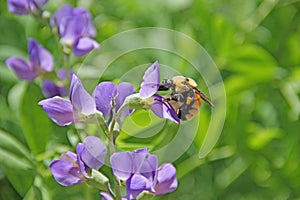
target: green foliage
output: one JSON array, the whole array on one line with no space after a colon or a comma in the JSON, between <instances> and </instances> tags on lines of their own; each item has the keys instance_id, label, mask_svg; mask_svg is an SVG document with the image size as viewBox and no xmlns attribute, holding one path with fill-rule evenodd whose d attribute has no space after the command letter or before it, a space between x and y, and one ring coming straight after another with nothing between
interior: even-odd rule
<instances>
[{"instance_id":1,"label":"green foliage","mask_svg":"<svg viewBox=\"0 0 300 200\"><path fill-rule=\"evenodd\" d=\"M195 121L183 123L182 127L168 121L164 121L145 111L137 112L127 119L117 141L118 147L124 150L131 150L140 147L149 147L151 151L159 154L161 159L166 160L170 154L176 155L176 150L185 149L184 154L179 156L174 163L176 167L179 180L179 188L173 193L155 197L157 199L294 199L300 198L300 152L299 148L300 136L299 132L300 100L300 5L299 1L257 0L247 1L240 0L234 1L176 0L130 1L114 0L66 1L50 0L46 8L51 11L68 2L91 10L98 33L96 39L100 43L120 32L139 27L163 27L185 33L204 47L216 64L224 81L226 93L226 101L213 108L220 112L226 109L226 118L221 135L207 135L212 113L206 104L200 108L199 125ZM26 51L26 38L34 37L56 55L56 47L47 27L38 23L31 16L16 16L7 12L7 6L0 5L0 12L0 111L0 199L100 199L99 192L84 185L77 185L66 188L59 185L52 178L48 168L49 162L61 153L74 148L67 139L68 128L58 127L51 122L37 103L44 98L40 89L40 79L34 83L21 83L4 64L5 59L13 55L28 58ZM171 66L171 70L162 72L161 78L167 78L178 72L197 80L200 89L207 93L204 78L183 58L162 50L144 49L139 51L129 52L113 62L103 74L100 80L131 81L137 88L142 77L137 75L143 73L134 71L135 76L134 81L124 75L134 67L157 59L161 63ZM178 40L178 49L187 52L192 51L188 45ZM181 130L185 140L193 140L190 146L184 146L184 140L175 140ZM172 141L179 148L170 153L168 147ZM120 41L119 46L125 48L129 41ZM72 65L76 67L79 62L72 58ZM90 80L84 80L85 86L89 86ZM93 74L93 71L85 71L86 74ZM56 68L62 67L58 62ZM220 117L217 111L215 117Z\"/></svg>"},{"instance_id":2,"label":"green foliage","mask_svg":"<svg viewBox=\"0 0 300 200\"><path fill-rule=\"evenodd\" d=\"M41 107L37 106L38 102L44 98L41 91L40 87L39 87L33 83L30 83L25 90L21 101L20 114L21 121L24 132L24 135L30 148L32 153L36 155L45 151L46 146L49 136L51 129L51 124L50 120L46 115Z\"/></svg>"}]
</instances>

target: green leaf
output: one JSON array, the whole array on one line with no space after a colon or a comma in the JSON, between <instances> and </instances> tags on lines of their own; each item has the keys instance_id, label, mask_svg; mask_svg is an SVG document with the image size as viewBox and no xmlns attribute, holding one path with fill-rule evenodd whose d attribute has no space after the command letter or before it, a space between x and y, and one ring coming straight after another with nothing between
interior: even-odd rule
<instances>
[{"instance_id":1,"label":"green leaf","mask_svg":"<svg viewBox=\"0 0 300 200\"><path fill-rule=\"evenodd\" d=\"M38 200L42 199L42 195L40 189L33 185L30 189L26 194L24 198L24 200Z\"/></svg>"},{"instance_id":2,"label":"green leaf","mask_svg":"<svg viewBox=\"0 0 300 200\"><path fill-rule=\"evenodd\" d=\"M24 196L32 185L33 185L35 174L36 173L32 170L25 170L15 169L7 167L5 167L4 170L4 172L8 179L15 189L20 195L20 196Z\"/></svg>"},{"instance_id":3,"label":"green leaf","mask_svg":"<svg viewBox=\"0 0 300 200\"><path fill-rule=\"evenodd\" d=\"M20 110L20 116L23 129L26 140L33 154L37 155L38 154L45 151L45 149L50 132L51 124L49 119L40 106L38 106L38 102L44 98L39 87L34 83L29 83L24 93L21 101Z\"/></svg>"},{"instance_id":4,"label":"green leaf","mask_svg":"<svg viewBox=\"0 0 300 200\"><path fill-rule=\"evenodd\" d=\"M0 148L0 163L1 165L6 167L9 168L16 170L26 170L32 167L32 165L28 160L23 157L18 156L2 148Z\"/></svg>"},{"instance_id":5,"label":"green leaf","mask_svg":"<svg viewBox=\"0 0 300 200\"><path fill-rule=\"evenodd\" d=\"M27 158L29 161L32 158L30 153L26 147L20 142L15 138L8 133L4 132L5 131L0 130L0 149L4 149L19 156L23 156Z\"/></svg>"},{"instance_id":6,"label":"green leaf","mask_svg":"<svg viewBox=\"0 0 300 200\"><path fill-rule=\"evenodd\" d=\"M0 44L9 45L20 47L21 47L24 49L26 49L26 37L25 31L23 25L25 25L20 23L16 20L11 18L12 17L1 16L0 21L0 28L2 31L1 30Z\"/></svg>"}]
</instances>

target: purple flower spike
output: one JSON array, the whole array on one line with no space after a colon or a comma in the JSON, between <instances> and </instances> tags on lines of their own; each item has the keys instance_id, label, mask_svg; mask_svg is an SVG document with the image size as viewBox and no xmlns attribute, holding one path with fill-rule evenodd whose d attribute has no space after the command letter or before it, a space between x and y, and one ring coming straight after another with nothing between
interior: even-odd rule
<instances>
[{"instance_id":1,"label":"purple flower spike","mask_svg":"<svg viewBox=\"0 0 300 200\"><path fill-rule=\"evenodd\" d=\"M51 22L52 26L58 27L59 34L61 35L61 43L66 47L73 50L75 56L80 57L88 53L94 49L97 49L101 46L94 40L90 38L96 36L96 31L93 25L92 20L90 13L86 10L82 8L78 7L73 9L70 5L64 5L55 13Z\"/></svg>"},{"instance_id":2,"label":"purple flower spike","mask_svg":"<svg viewBox=\"0 0 300 200\"><path fill-rule=\"evenodd\" d=\"M106 147L104 143L98 138L94 136L87 136L83 142L78 144L76 150L77 155L71 152L66 152L68 153L62 155L60 160L55 160L50 163L50 169L54 177L57 182L64 186L68 186L84 182L88 178L90 178L89 174L91 169L95 169L98 170L103 164L105 159L106 153Z\"/></svg>"},{"instance_id":3,"label":"purple flower spike","mask_svg":"<svg viewBox=\"0 0 300 200\"><path fill-rule=\"evenodd\" d=\"M140 93L140 97L142 98L146 98L150 97L155 94L158 90L160 83L160 74L158 61L155 61L146 71L143 77L143 81L141 85Z\"/></svg>"},{"instance_id":4,"label":"purple flower spike","mask_svg":"<svg viewBox=\"0 0 300 200\"><path fill-rule=\"evenodd\" d=\"M30 62L28 62L22 59L23 58L12 57L7 60L6 61L6 65L12 69L18 77L22 80L33 81L37 76L41 75L46 72L49 72L53 70L53 60L52 56L49 52L49 51L43 48L38 42L33 39L29 39L28 42L28 53L29 51Z\"/></svg>"},{"instance_id":5,"label":"purple flower spike","mask_svg":"<svg viewBox=\"0 0 300 200\"><path fill-rule=\"evenodd\" d=\"M87 93L78 77L73 73L70 89L70 101L60 97L56 96L49 99L43 100L38 103L42 106L47 115L56 123L61 126L65 126L78 121L85 119L85 117L96 113L96 107L95 103L94 98Z\"/></svg>"},{"instance_id":6,"label":"purple flower spike","mask_svg":"<svg viewBox=\"0 0 300 200\"><path fill-rule=\"evenodd\" d=\"M125 152L115 153L111 156L110 160L112 167L113 172L115 176L122 180L126 180L127 199L135 199L141 192L146 191L150 192L154 194L162 194L174 191L177 187L176 170L172 164L164 164L158 168L157 157L148 153L148 149L144 148L145 149L138 149L132 152Z\"/></svg>"},{"instance_id":7,"label":"purple flower spike","mask_svg":"<svg viewBox=\"0 0 300 200\"><path fill-rule=\"evenodd\" d=\"M20 15L24 15L29 14L36 11L37 10L41 9L47 2L49 0L8 0L8 8L9 12Z\"/></svg>"}]
</instances>

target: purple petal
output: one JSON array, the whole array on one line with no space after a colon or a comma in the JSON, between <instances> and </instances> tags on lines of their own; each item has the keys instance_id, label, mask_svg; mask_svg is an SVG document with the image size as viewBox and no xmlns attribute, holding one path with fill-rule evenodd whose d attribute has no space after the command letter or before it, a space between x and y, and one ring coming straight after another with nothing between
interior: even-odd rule
<instances>
[{"instance_id":1,"label":"purple petal","mask_svg":"<svg viewBox=\"0 0 300 200\"><path fill-rule=\"evenodd\" d=\"M69 151L61 155L60 160L68 161L69 162L73 162L71 163L76 164L77 160L77 155L74 153Z\"/></svg>"},{"instance_id":2,"label":"purple petal","mask_svg":"<svg viewBox=\"0 0 300 200\"><path fill-rule=\"evenodd\" d=\"M114 200L114 198L109 194L104 192L100 192L101 197L102 195L102 200ZM129 200L125 197L122 197L121 200Z\"/></svg>"},{"instance_id":3,"label":"purple petal","mask_svg":"<svg viewBox=\"0 0 300 200\"><path fill-rule=\"evenodd\" d=\"M6 60L6 65L12 69L18 77L18 78L22 80L33 81L38 75L36 70L26 61L20 58L16 57L12 57Z\"/></svg>"},{"instance_id":4,"label":"purple petal","mask_svg":"<svg viewBox=\"0 0 300 200\"><path fill-rule=\"evenodd\" d=\"M28 1L26 0L8 0L7 4L9 12L16 14L23 15L29 14L28 8L29 9Z\"/></svg>"},{"instance_id":5,"label":"purple petal","mask_svg":"<svg viewBox=\"0 0 300 200\"><path fill-rule=\"evenodd\" d=\"M33 39L29 39L28 42L28 50L30 59L34 68L49 72L53 70L53 58L49 51L43 48L38 42Z\"/></svg>"},{"instance_id":6,"label":"purple petal","mask_svg":"<svg viewBox=\"0 0 300 200\"><path fill-rule=\"evenodd\" d=\"M150 180L150 181L155 182L156 175L156 171L158 167L158 159L156 155L152 155L145 151L147 149L138 149L132 153L133 167L134 174L135 173L142 174L142 175Z\"/></svg>"},{"instance_id":7,"label":"purple petal","mask_svg":"<svg viewBox=\"0 0 300 200\"><path fill-rule=\"evenodd\" d=\"M43 83L42 87L42 91L44 95L46 98L50 98L55 96L59 96L63 97L68 95L68 92L66 87L64 86L57 86L56 84L49 80L45 80Z\"/></svg>"},{"instance_id":8,"label":"purple petal","mask_svg":"<svg viewBox=\"0 0 300 200\"><path fill-rule=\"evenodd\" d=\"M175 111L171 105L167 102L163 102L163 98L159 95L155 94L157 95L152 96L156 99L150 106L150 108L158 117L163 118L165 118L170 120L178 124L180 123L180 120L177 115Z\"/></svg>"},{"instance_id":9,"label":"purple petal","mask_svg":"<svg viewBox=\"0 0 300 200\"><path fill-rule=\"evenodd\" d=\"M79 78L74 74L73 74L71 82L70 91L70 99L74 109L78 112L88 116L89 115L94 114L96 111L96 107L95 102L93 97L89 95L89 94L84 88Z\"/></svg>"},{"instance_id":10,"label":"purple petal","mask_svg":"<svg viewBox=\"0 0 300 200\"><path fill-rule=\"evenodd\" d=\"M114 153L111 157L110 160L113 172L115 176L122 180L126 180L127 179L132 175L133 169L132 161L132 157L130 152L122 152L118 153Z\"/></svg>"},{"instance_id":11,"label":"purple petal","mask_svg":"<svg viewBox=\"0 0 300 200\"><path fill-rule=\"evenodd\" d=\"M173 192L177 187L178 183L177 182L176 174L176 170L174 166L171 164L167 163L162 165L158 168L157 177L157 183L155 187L155 195L169 193L169 192Z\"/></svg>"},{"instance_id":12,"label":"purple petal","mask_svg":"<svg viewBox=\"0 0 300 200\"><path fill-rule=\"evenodd\" d=\"M136 174L131 177L131 178L126 181L126 188L127 198L130 199L136 199L136 198L139 194L145 190L151 191L151 183L148 179L141 175Z\"/></svg>"},{"instance_id":13,"label":"purple petal","mask_svg":"<svg viewBox=\"0 0 300 200\"><path fill-rule=\"evenodd\" d=\"M41 105L48 116L57 124L61 126L64 126L74 123L73 111L71 102L60 97L56 97L58 96L52 98L43 100L38 103L38 105Z\"/></svg>"},{"instance_id":14,"label":"purple petal","mask_svg":"<svg viewBox=\"0 0 300 200\"><path fill-rule=\"evenodd\" d=\"M54 177L57 182L64 186L68 186L76 184L82 183L84 180L80 173L78 168L74 167L74 165L72 162L61 160L55 160L51 162L49 167Z\"/></svg>"},{"instance_id":15,"label":"purple petal","mask_svg":"<svg viewBox=\"0 0 300 200\"><path fill-rule=\"evenodd\" d=\"M84 146L82 143L78 143L80 144L77 144L76 148L77 158L77 164L80 170L80 171L83 175L84 176L87 178L91 178L90 177L87 172L91 169L86 165L85 164L82 160L81 157L82 152L83 152L85 147Z\"/></svg>"},{"instance_id":16,"label":"purple petal","mask_svg":"<svg viewBox=\"0 0 300 200\"><path fill-rule=\"evenodd\" d=\"M99 49L100 45L94 40L90 38L86 37L82 38L81 38L76 41L73 46L73 52L75 56L80 57L85 55L94 49Z\"/></svg>"},{"instance_id":17,"label":"purple petal","mask_svg":"<svg viewBox=\"0 0 300 200\"><path fill-rule=\"evenodd\" d=\"M94 99L95 97L96 107L98 111L100 111L103 115L105 119L110 119L110 118L112 114L112 101L116 94L116 86L111 82L101 82L95 89L93 93Z\"/></svg>"},{"instance_id":18,"label":"purple petal","mask_svg":"<svg viewBox=\"0 0 300 200\"><path fill-rule=\"evenodd\" d=\"M116 110L118 111L119 109L123 104L127 96L131 95L136 93L132 84L125 82L121 82L117 87L116 104ZM121 112L120 113L118 121L119 125L122 125L125 118L132 113L133 110L128 108L128 107L125 108L123 107Z\"/></svg>"},{"instance_id":19,"label":"purple petal","mask_svg":"<svg viewBox=\"0 0 300 200\"><path fill-rule=\"evenodd\" d=\"M104 163L105 162L106 152L107 154L106 146L98 137L92 136L87 136L83 142L84 148L80 155L81 160L90 168L98 170Z\"/></svg>"},{"instance_id":20,"label":"purple petal","mask_svg":"<svg viewBox=\"0 0 300 200\"><path fill-rule=\"evenodd\" d=\"M122 105L127 96L131 95L136 93L134 88L133 85L127 82L121 82L117 87L116 104L116 110L118 110Z\"/></svg>"},{"instance_id":21,"label":"purple petal","mask_svg":"<svg viewBox=\"0 0 300 200\"><path fill-rule=\"evenodd\" d=\"M59 79L63 81L66 80L67 77L66 77L68 74L68 80L71 79L74 73L73 70L69 69L71 70L66 70L65 68L61 68L58 72L58 75Z\"/></svg>"},{"instance_id":22,"label":"purple petal","mask_svg":"<svg viewBox=\"0 0 300 200\"><path fill-rule=\"evenodd\" d=\"M67 17L68 18L72 16L72 11L73 9L71 5L65 4L67 5L63 5L60 9L56 11L51 21L51 23L52 27L57 26L59 29L60 34L63 35L67 21Z\"/></svg>"},{"instance_id":23,"label":"purple petal","mask_svg":"<svg viewBox=\"0 0 300 200\"><path fill-rule=\"evenodd\" d=\"M149 182L149 180L143 176L138 174L136 174L132 176L131 179L129 188L132 190L142 190L140 191L146 190L150 190L151 188L151 182Z\"/></svg>"},{"instance_id":24,"label":"purple petal","mask_svg":"<svg viewBox=\"0 0 300 200\"><path fill-rule=\"evenodd\" d=\"M89 37L94 37L96 34L96 30L93 25L92 20L92 16L91 18L90 12L83 8L78 7L73 10L73 15L80 15L81 17L86 19L87 21L84 32L82 36Z\"/></svg>"},{"instance_id":25,"label":"purple petal","mask_svg":"<svg viewBox=\"0 0 300 200\"><path fill-rule=\"evenodd\" d=\"M114 200L114 198L109 194L104 192L100 192L101 197L102 195L102 200Z\"/></svg>"},{"instance_id":26,"label":"purple petal","mask_svg":"<svg viewBox=\"0 0 300 200\"><path fill-rule=\"evenodd\" d=\"M146 98L150 97L156 93L159 87L160 83L160 74L158 61L155 61L146 71L143 77L143 81L141 85L140 93L140 97L142 98Z\"/></svg>"},{"instance_id":27,"label":"purple petal","mask_svg":"<svg viewBox=\"0 0 300 200\"><path fill-rule=\"evenodd\" d=\"M85 30L85 27L87 23L87 19L80 16L74 16L66 18L66 23L64 27L64 31L62 35L61 42L63 44L69 47L72 47L78 39L78 38L82 37L83 34Z\"/></svg>"},{"instance_id":28,"label":"purple petal","mask_svg":"<svg viewBox=\"0 0 300 200\"><path fill-rule=\"evenodd\" d=\"M36 11L36 10L41 8L49 1L47 0L28 0L29 4L29 7L32 12Z\"/></svg>"},{"instance_id":29,"label":"purple petal","mask_svg":"<svg viewBox=\"0 0 300 200\"><path fill-rule=\"evenodd\" d=\"M140 148L135 150L134 149L133 153L137 153L138 154L143 153L148 154L149 152L149 148Z\"/></svg>"}]
</instances>

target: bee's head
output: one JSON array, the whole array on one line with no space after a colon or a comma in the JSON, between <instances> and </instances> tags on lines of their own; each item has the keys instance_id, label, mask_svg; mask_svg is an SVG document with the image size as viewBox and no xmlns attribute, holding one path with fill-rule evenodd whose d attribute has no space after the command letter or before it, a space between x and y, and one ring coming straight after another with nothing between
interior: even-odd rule
<instances>
[{"instance_id":1,"label":"bee's head","mask_svg":"<svg viewBox=\"0 0 300 200\"><path fill-rule=\"evenodd\" d=\"M170 79L164 79L161 84L159 88L159 91L169 90L172 86L173 85L173 81Z\"/></svg>"},{"instance_id":2,"label":"bee's head","mask_svg":"<svg viewBox=\"0 0 300 200\"><path fill-rule=\"evenodd\" d=\"M172 78L173 84L174 84L178 87L187 87L185 86L189 85L193 87L196 87L197 85L197 84L193 79L182 76L176 76Z\"/></svg>"}]
</instances>

